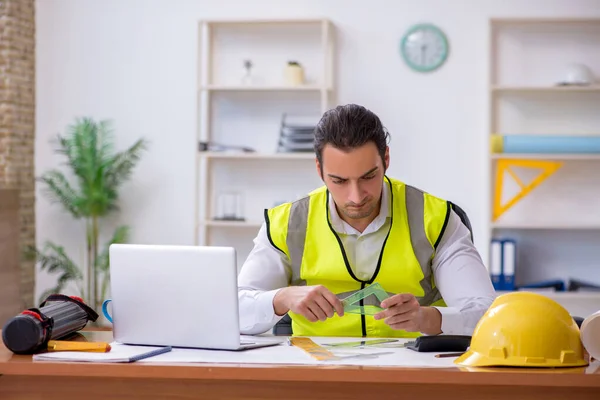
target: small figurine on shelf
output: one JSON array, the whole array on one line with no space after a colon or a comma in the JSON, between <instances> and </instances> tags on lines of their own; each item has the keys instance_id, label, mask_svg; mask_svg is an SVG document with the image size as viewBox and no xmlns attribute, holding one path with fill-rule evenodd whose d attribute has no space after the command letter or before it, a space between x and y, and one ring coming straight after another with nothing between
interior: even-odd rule
<instances>
[{"instance_id":1,"label":"small figurine on shelf","mask_svg":"<svg viewBox=\"0 0 600 400\"><path fill-rule=\"evenodd\" d=\"M286 66L284 76L285 74L285 80L287 84L291 86L296 86L304 84L304 72L302 66L296 61L288 61Z\"/></svg>"},{"instance_id":2,"label":"small figurine on shelf","mask_svg":"<svg viewBox=\"0 0 600 400\"><path fill-rule=\"evenodd\" d=\"M252 75L251 74L251 70L253 65L251 60L244 60L244 66L245 72L243 77L242 78L242 84L245 85L249 85L253 83Z\"/></svg>"}]
</instances>

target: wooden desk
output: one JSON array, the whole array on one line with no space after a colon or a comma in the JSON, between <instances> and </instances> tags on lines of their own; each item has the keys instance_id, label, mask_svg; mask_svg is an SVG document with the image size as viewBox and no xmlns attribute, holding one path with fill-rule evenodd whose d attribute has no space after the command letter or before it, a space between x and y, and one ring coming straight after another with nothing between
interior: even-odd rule
<instances>
[{"instance_id":1,"label":"wooden desk","mask_svg":"<svg viewBox=\"0 0 600 400\"><path fill-rule=\"evenodd\" d=\"M30 356L15 356L0 343L0 400L20 399L61 400L73 398L82 399L131 399L202 398L214 400L221 399L325 399L332 400L359 398L377 400L390 398L451 400L482 399L490 400L501 399L600 399L600 362L596 361L586 368L545 370L523 369L477 369L470 371L458 369L395 368L261 365L153 364L107 364L32 362ZM90 341L112 341L112 332L83 332Z\"/></svg>"}]
</instances>

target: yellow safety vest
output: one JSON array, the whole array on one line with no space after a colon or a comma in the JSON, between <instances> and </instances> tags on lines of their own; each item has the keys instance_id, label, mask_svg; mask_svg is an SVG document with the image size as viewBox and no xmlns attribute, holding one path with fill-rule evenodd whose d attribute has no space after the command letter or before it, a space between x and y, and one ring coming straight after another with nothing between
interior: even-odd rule
<instances>
[{"instance_id":1,"label":"yellow safety vest","mask_svg":"<svg viewBox=\"0 0 600 400\"><path fill-rule=\"evenodd\" d=\"M389 186L391 209L391 226L382 248L374 275L369 281L359 279L353 272L339 237L330 224L328 208L328 191L325 186L317 189L302 199L264 210L268 236L272 245L287 256L292 267L291 285L323 285L340 298L344 298L376 282L380 284L388 294L411 293L417 298L422 306L446 306L434 282L431 264L438 243L446 227L450 212L450 203L397 180L386 176L384 183ZM420 333L392 329L382 320L376 321L373 316L346 313L341 318L336 314L325 321L309 322L304 316L290 312L293 334L300 336L414 337L420 336Z\"/></svg>"}]
</instances>

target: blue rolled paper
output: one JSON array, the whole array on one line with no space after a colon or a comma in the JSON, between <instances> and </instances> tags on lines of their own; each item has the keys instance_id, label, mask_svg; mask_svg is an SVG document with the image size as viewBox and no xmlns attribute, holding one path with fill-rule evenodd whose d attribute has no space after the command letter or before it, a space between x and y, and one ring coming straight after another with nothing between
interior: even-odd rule
<instances>
[{"instance_id":1,"label":"blue rolled paper","mask_svg":"<svg viewBox=\"0 0 600 400\"><path fill-rule=\"evenodd\" d=\"M600 153L600 135L596 136L575 136L553 135L492 135L491 145L493 153L548 153L552 154L561 153Z\"/></svg>"}]
</instances>

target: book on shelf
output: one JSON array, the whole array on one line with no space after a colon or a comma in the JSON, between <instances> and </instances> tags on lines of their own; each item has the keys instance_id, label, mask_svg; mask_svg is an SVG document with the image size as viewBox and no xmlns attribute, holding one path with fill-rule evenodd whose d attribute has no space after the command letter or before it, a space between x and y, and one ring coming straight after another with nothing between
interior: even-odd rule
<instances>
[{"instance_id":1,"label":"book on shelf","mask_svg":"<svg viewBox=\"0 0 600 400\"><path fill-rule=\"evenodd\" d=\"M515 289L515 285L516 253L516 242L512 239L493 239L491 243L491 261L490 272L493 285L495 290L510 291Z\"/></svg>"}]
</instances>

